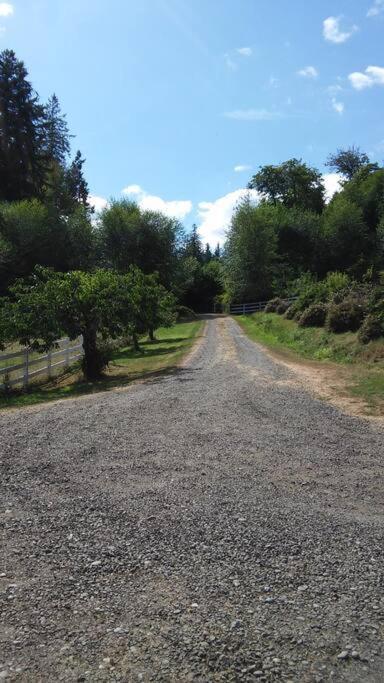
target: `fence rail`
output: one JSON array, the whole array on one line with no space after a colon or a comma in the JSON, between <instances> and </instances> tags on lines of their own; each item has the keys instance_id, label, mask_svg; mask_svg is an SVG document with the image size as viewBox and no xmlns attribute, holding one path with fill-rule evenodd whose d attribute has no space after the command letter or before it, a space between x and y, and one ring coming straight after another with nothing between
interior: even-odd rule
<instances>
[{"instance_id":1,"label":"fence rail","mask_svg":"<svg viewBox=\"0 0 384 683\"><path fill-rule=\"evenodd\" d=\"M67 368L73 363L81 358L83 354L82 340L76 340L74 346L68 337L55 341L55 347L51 350L44 354L39 355L31 349L27 348L22 349L5 354L0 354L0 389L11 387L22 386L25 390L37 377L45 375L48 378L52 377L60 368ZM3 363L20 358L20 360L7 366ZM40 366L33 370L30 370L36 366ZM55 350L57 344L60 347Z\"/></svg>"},{"instance_id":2,"label":"fence rail","mask_svg":"<svg viewBox=\"0 0 384 683\"><path fill-rule=\"evenodd\" d=\"M264 310L268 302L269 301L258 301L260 302L246 303L239 303L231 304L229 309L230 314L235 315L248 314L256 312L260 312ZM283 300L291 304L298 297L290 297Z\"/></svg>"}]
</instances>

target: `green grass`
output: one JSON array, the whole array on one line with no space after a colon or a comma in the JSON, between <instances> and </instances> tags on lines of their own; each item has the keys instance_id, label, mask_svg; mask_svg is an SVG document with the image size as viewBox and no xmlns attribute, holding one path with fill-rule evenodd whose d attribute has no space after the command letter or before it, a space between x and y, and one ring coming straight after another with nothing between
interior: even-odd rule
<instances>
[{"instance_id":1,"label":"green grass","mask_svg":"<svg viewBox=\"0 0 384 683\"><path fill-rule=\"evenodd\" d=\"M156 341L141 340L140 344L141 348L139 352L135 352L130 346L114 352L110 365L104 376L97 382L88 382L83 379L80 370L79 364L74 365L70 372L64 374L55 380L32 386L27 392L15 392L8 397L0 396L0 408L5 408L29 406L43 402L74 397L86 394L110 390L117 387L125 386L135 380L153 377L175 369L182 358L190 349L195 339L199 335L203 323L198 321L179 323L171 328L161 328L156 331Z\"/></svg>"},{"instance_id":2,"label":"green grass","mask_svg":"<svg viewBox=\"0 0 384 683\"><path fill-rule=\"evenodd\" d=\"M286 319L276 314L257 313L247 316L235 316L237 321L251 339L279 352L289 352L297 357L322 362L326 361L342 365L348 369L348 386L350 393L363 399L374 412L379 412L383 409L384 399L384 339L375 341L365 345L359 342L356 333L333 334L328 332L323 328L302 328L294 321Z\"/></svg>"}]
</instances>

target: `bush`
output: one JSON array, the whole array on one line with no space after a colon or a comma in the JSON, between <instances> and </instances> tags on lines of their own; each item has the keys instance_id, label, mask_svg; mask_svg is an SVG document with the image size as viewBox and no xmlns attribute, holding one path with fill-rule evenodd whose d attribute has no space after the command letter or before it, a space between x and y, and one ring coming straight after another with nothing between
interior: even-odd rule
<instances>
[{"instance_id":1,"label":"bush","mask_svg":"<svg viewBox=\"0 0 384 683\"><path fill-rule=\"evenodd\" d=\"M339 303L331 303L329 306L326 321L326 326L329 331L336 333L341 333L350 331L353 332L357 331L361 325L364 317L365 310L355 299L346 299Z\"/></svg>"},{"instance_id":2,"label":"bush","mask_svg":"<svg viewBox=\"0 0 384 683\"><path fill-rule=\"evenodd\" d=\"M362 325L359 330L358 334L358 338L361 343L367 344L371 341L379 338L384 336L384 319L371 314L365 318Z\"/></svg>"},{"instance_id":3,"label":"bush","mask_svg":"<svg viewBox=\"0 0 384 683\"><path fill-rule=\"evenodd\" d=\"M286 311L284 315L285 318L291 320L294 318L296 311L294 305L292 303Z\"/></svg>"},{"instance_id":4,"label":"bush","mask_svg":"<svg viewBox=\"0 0 384 683\"><path fill-rule=\"evenodd\" d=\"M286 313L290 306L290 303L286 301L282 301L277 307L276 309L276 313L280 315L284 315Z\"/></svg>"},{"instance_id":5,"label":"bush","mask_svg":"<svg viewBox=\"0 0 384 683\"><path fill-rule=\"evenodd\" d=\"M318 303L320 304L314 304L310 306L301 314L298 324L302 327L323 327L325 323L327 312L327 306L324 304Z\"/></svg>"},{"instance_id":6,"label":"bush","mask_svg":"<svg viewBox=\"0 0 384 683\"><path fill-rule=\"evenodd\" d=\"M282 299L278 297L275 298L270 300L267 304L264 310L265 310L266 313L273 313L277 312L277 308L283 303Z\"/></svg>"}]
</instances>

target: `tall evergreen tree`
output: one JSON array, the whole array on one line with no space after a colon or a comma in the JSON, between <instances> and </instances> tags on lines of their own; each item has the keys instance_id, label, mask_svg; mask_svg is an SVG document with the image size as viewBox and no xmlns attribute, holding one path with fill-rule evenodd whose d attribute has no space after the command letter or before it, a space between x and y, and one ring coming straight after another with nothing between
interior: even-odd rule
<instances>
[{"instance_id":1,"label":"tall evergreen tree","mask_svg":"<svg viewBox=\"0 0 384 683\"><path fill-rule=\"evenodd\" d=\"M43 145L44 135L44 108L39 103L38 97L27 78L28 74L23 62L17 59L15 53L11 50L4 50L0 55L0 199L7 200L15 200L38 196L41 192L44 180L45 166Z\"/></svg>"},{"instance_id":2,"label":"tall evergreen tree","mask_svg":"<svg viewBox=\"0 0 384 683\"><path fill-rule=\"evenodd\" d=\"M67 171L66 178L67 186L69 194L75 203L81 204L86 207L88 207L89 188L84 176L83 167L85 160L82 156L80 151L78 150L73 161L70 165Z\"/></svg>"},{"instance_id":3,"label":"tall evergreen tree","mask_svg":"<svg viewBox=\"0 0 384 683\"><path fill-rule=\"evenodd\" d=\"M199 262L203 262L203 249L200 237L198 233L197 225L193 224L191 233L186 237L185 244L184 253L186 257L192 257L196 258Z\"/></svg>"},{"instance_id":4,"label":"tall evergreen tree","mask_svg":"<svg viewBox=\"0 0 384 683\"><path fill-rule=\"evenodd\" d=\"M44 147L48 159L64 166L70 151L70 137L68 126L65 115L62 114L59 101L54 93L47 103L44 109Z\"/></svg>"}]
</instances>

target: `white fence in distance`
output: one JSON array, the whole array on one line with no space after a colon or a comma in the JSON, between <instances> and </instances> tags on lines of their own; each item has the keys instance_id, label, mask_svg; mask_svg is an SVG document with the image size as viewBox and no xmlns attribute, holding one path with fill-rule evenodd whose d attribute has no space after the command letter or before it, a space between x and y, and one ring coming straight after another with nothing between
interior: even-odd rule
<instances>
[{"instance_id":1,"label":"white fence in distance","mask_svg":"<svg viewBox=\"0 0 384 683\"><path fill-rule=\"evenodd\" d=\"M41 355L36 355L36 352L28 348L21 349L7 354L0 354L0 390L8 387L12 388L17 386L21 386L25 389L37 378L44 375L49 379L61 368L65 369L69 367L83 356L82 340L76 340L71 342L67 337L54 342L58 347L54 347L46 353ZM9 365L2 365L7 361L14 361Z\"/></svg>"},{"instance_id":2,"label":"white fence in distance","mask_svg":"<svg viewBox=\"0 0 384 683\"><path fill-rule=\"evenodd\" d=\"M248 314L263 311L267 305L268 301L258 301L260 302L246 303L239 303L231 304L229 309L230 314L235 315ZM284 298L284 302L291 303L296 300L297 297L290 297L288 298Z\"/></svg>"}]
</instances>

